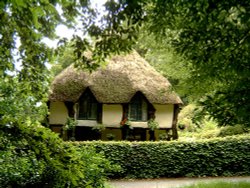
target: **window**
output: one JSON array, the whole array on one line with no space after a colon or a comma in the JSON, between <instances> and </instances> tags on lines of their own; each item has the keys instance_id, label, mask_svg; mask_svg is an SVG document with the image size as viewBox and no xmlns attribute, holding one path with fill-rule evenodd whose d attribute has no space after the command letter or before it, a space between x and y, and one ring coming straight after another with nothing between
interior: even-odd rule
<instances>
[{"instance_id":1,"label":"window","mask_svg":"<svg viewBox=\"0 0 250 188\"><path fill-rule=\"evenodd\" d=\"M132 121L147 121L147 103L145 99L140 95L138 95L138 94L134 96L131 100L129 104L129 119Z\"/></svg>"},{"instance_id":2,"label":"window","mask_svg":"<svg viewBox=\"0 0 250 188\"><path fill-rule=\"evenodd\" d=\"M91 90L87 90L81 97L79 101L79 114L78 119L89 120L96 120L97 118L97 111L98 103L93 95L90 91Z\"/></svg>"}]
</instances>

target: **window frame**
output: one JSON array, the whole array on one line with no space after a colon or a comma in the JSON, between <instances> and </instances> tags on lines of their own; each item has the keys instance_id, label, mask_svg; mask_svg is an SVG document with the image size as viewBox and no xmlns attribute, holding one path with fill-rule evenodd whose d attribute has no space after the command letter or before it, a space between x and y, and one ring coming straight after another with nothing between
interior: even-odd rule
<instances>
[{"instance_id":1,"label":"window frame","mask_svg":"<svg viewBox=\"0 0 250 188\"><path fill-rule=\"evenodd\" d=\"M128 119L133 122L146 122L148 119L148 103L144 96L139 94L136 94L130 101L128 107ZM133 116L132 114L133 112Z\"/></svg>"},{"instance_id":2,"label":"window frame","mask_svg":"<svg viewBox=\"0 0 250 188\"><path fill-rule=\"evenodd\" d=\"M98 102L95 98L91 91L90 90L86 90L79 99L78 104L78 120L97 120L98 118Z\"/></svg>"}]
</instances>

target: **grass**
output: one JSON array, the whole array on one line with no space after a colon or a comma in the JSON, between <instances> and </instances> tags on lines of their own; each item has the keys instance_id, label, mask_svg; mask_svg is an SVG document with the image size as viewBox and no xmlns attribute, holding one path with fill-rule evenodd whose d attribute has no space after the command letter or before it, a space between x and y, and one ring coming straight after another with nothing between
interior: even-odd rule
<instances>
[{"instance_id":1,"label":"grass","mask_svg":"<svg viewBox=\"0 0 250 188\"><path fill-rule=\"evenodd\" d=\"M220 181L222 182L218 182L204 183L204 182L182 187L180 188L249 188L250 186L250 182L248 181L231 182L226 182Z\"/></svg>"},{"instance_id":2,"label":"grass","mask_svg":"<svg viewBox=\"0 0 250 188\"><path fill-rule=\"evenodd\" d=\"M112 186L111 187L110 183L106 182L105 181L104 188L116 188Z\"/></svg>"}]
</instances>

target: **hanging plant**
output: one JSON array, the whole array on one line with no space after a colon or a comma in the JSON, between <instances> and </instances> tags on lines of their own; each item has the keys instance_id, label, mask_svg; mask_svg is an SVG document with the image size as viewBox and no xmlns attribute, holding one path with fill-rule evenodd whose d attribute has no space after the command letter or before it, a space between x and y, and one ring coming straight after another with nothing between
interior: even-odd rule
<instances>
[{"instance_id":1,"label":"hanging plant","mask_svg":"<svg viewBox=\"0 0 250 188\"><path fill-rule=\"evenodd\" d=\"M121 128L128 128L133 129L131 121L127 118L125 118L121 121L120 126L121 124Z\"/></svg>"},{"instance_id":2,"label":"hanging plant","mask_svg":"<svg viewBox=\"0 0 250 188\"><path fill-rule=\"evenodd\" d=\"M103 124L97 124L96 126L92 127L92 131L93 130L100 133L106 129L105 125Z\"/></svg>"},{"instance_id":3,"label":"hanging plant","mask_svg":"<svg viewBox=\"0 0 250 188\"><path fill-rule=\"evenodd\" d=\"M109 132L106 136L107 139L111 141L112 140L114 140L116 136L114 134L110 133Z\"/></svg>"},{"instance_id":4,"label":"hanging plant","mask_svg":"<svg viewBox=\"0 0 250 188\"><path fill-rule=\"evenodd\" d=\"M64 140L68 140L75 141L75 127L76 127L78 122L73 118L69 117L68 117L66 122L63 127L63 138Z\"/></svg>"},{"instance_id":5,"label":"hanging plant","mask_svg":"<svg viewBox=\"0 0 250 188\"><path fill-rule=\"evenodd\" d=\"M77 122L74 118L68 117L66 122L63 128L65 130L72 130L77 126Z\"/></svg>"},{"instance_id":6,"label":"hanging plant","mask_svg":"<svg viewBox=\"0 0 250 188\"><path fill-rule=\"evenodd\" d=\"M156 120L152 118L150 119L149 119L147 123L148 127L151 131L153 131L159 128L159 123L155 121Z\"/></svg>"}]
</instances>

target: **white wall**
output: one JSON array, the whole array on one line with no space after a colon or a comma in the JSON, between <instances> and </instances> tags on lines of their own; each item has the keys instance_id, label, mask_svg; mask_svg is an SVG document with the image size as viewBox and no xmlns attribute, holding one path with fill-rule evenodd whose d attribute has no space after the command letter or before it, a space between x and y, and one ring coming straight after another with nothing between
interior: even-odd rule
<instances>
[{"instance_id":1,"label":"white wall","mask_svg":"<svg viewBox=\"0 0 250 188\"><path fill-rule=\"evenodd\" d=\"M122 116L122 105L120 104L103 104L103 124L109 127L119 127L120 125L121 120ZM169 105L165 105L153 104L156 110L155 114L156 118L156 120L159 124L160 128L170 128L172 127L173 115L174 105L170 104ZM51 102L50 105L50 110L49 123L52 124L65 124L68 116L67 108L63 102ZM87 122L83 120L78 120L79 126L85 126L87 125L94 126L98 123L95 121L91 122L89 121ZM132 122L132 126L137 127L142 127L146 128L147 126L147 122Z\"/></svg>"},{"instance_id":2,"label":"white wall","mask_svg":"<svg viewBox=\"0 0 250 188\"><path fill-rule=\"evenodd\" d=\"M122 117L122 110L123 112L122 105L120 104L103 104L103 124L109 127L119 127L120 125L120 124Z\"/></svg>"},{"instance_id":3,"label":"white wall","mask_svg":"<svg viewBox=\"0 0 250 188\"><path fill-rule=\"evenodd\" d=\"M159 123L159 127L162 128L170 128L172 127L173 115L174 110L174 106L173 104L163 105L156 104L152 105L154 106L156 110L155 114L156 118L155 120Z\"/></svg>"},{"instance_id":4,"label":"white wall","mask_svg":"<svg viewBox=\"0 0 250 188\"><path fill-rule=\"evenodd\" d=\"M77 126L82 126L93 127L97 125L98 124L96 120L77 120Z\"/></svg>"},{"instance_id":5,"label":"white wall","mask_svg":"<svg viewBox=\"0 0 250 188\"><path fill-rule=\"evenodd\" d=\"M64 103L62 102L50 102L50 108L49 123L52 124L65 124L68 116L68 112L66 107Z\"/></svg>"}]
</instances>

